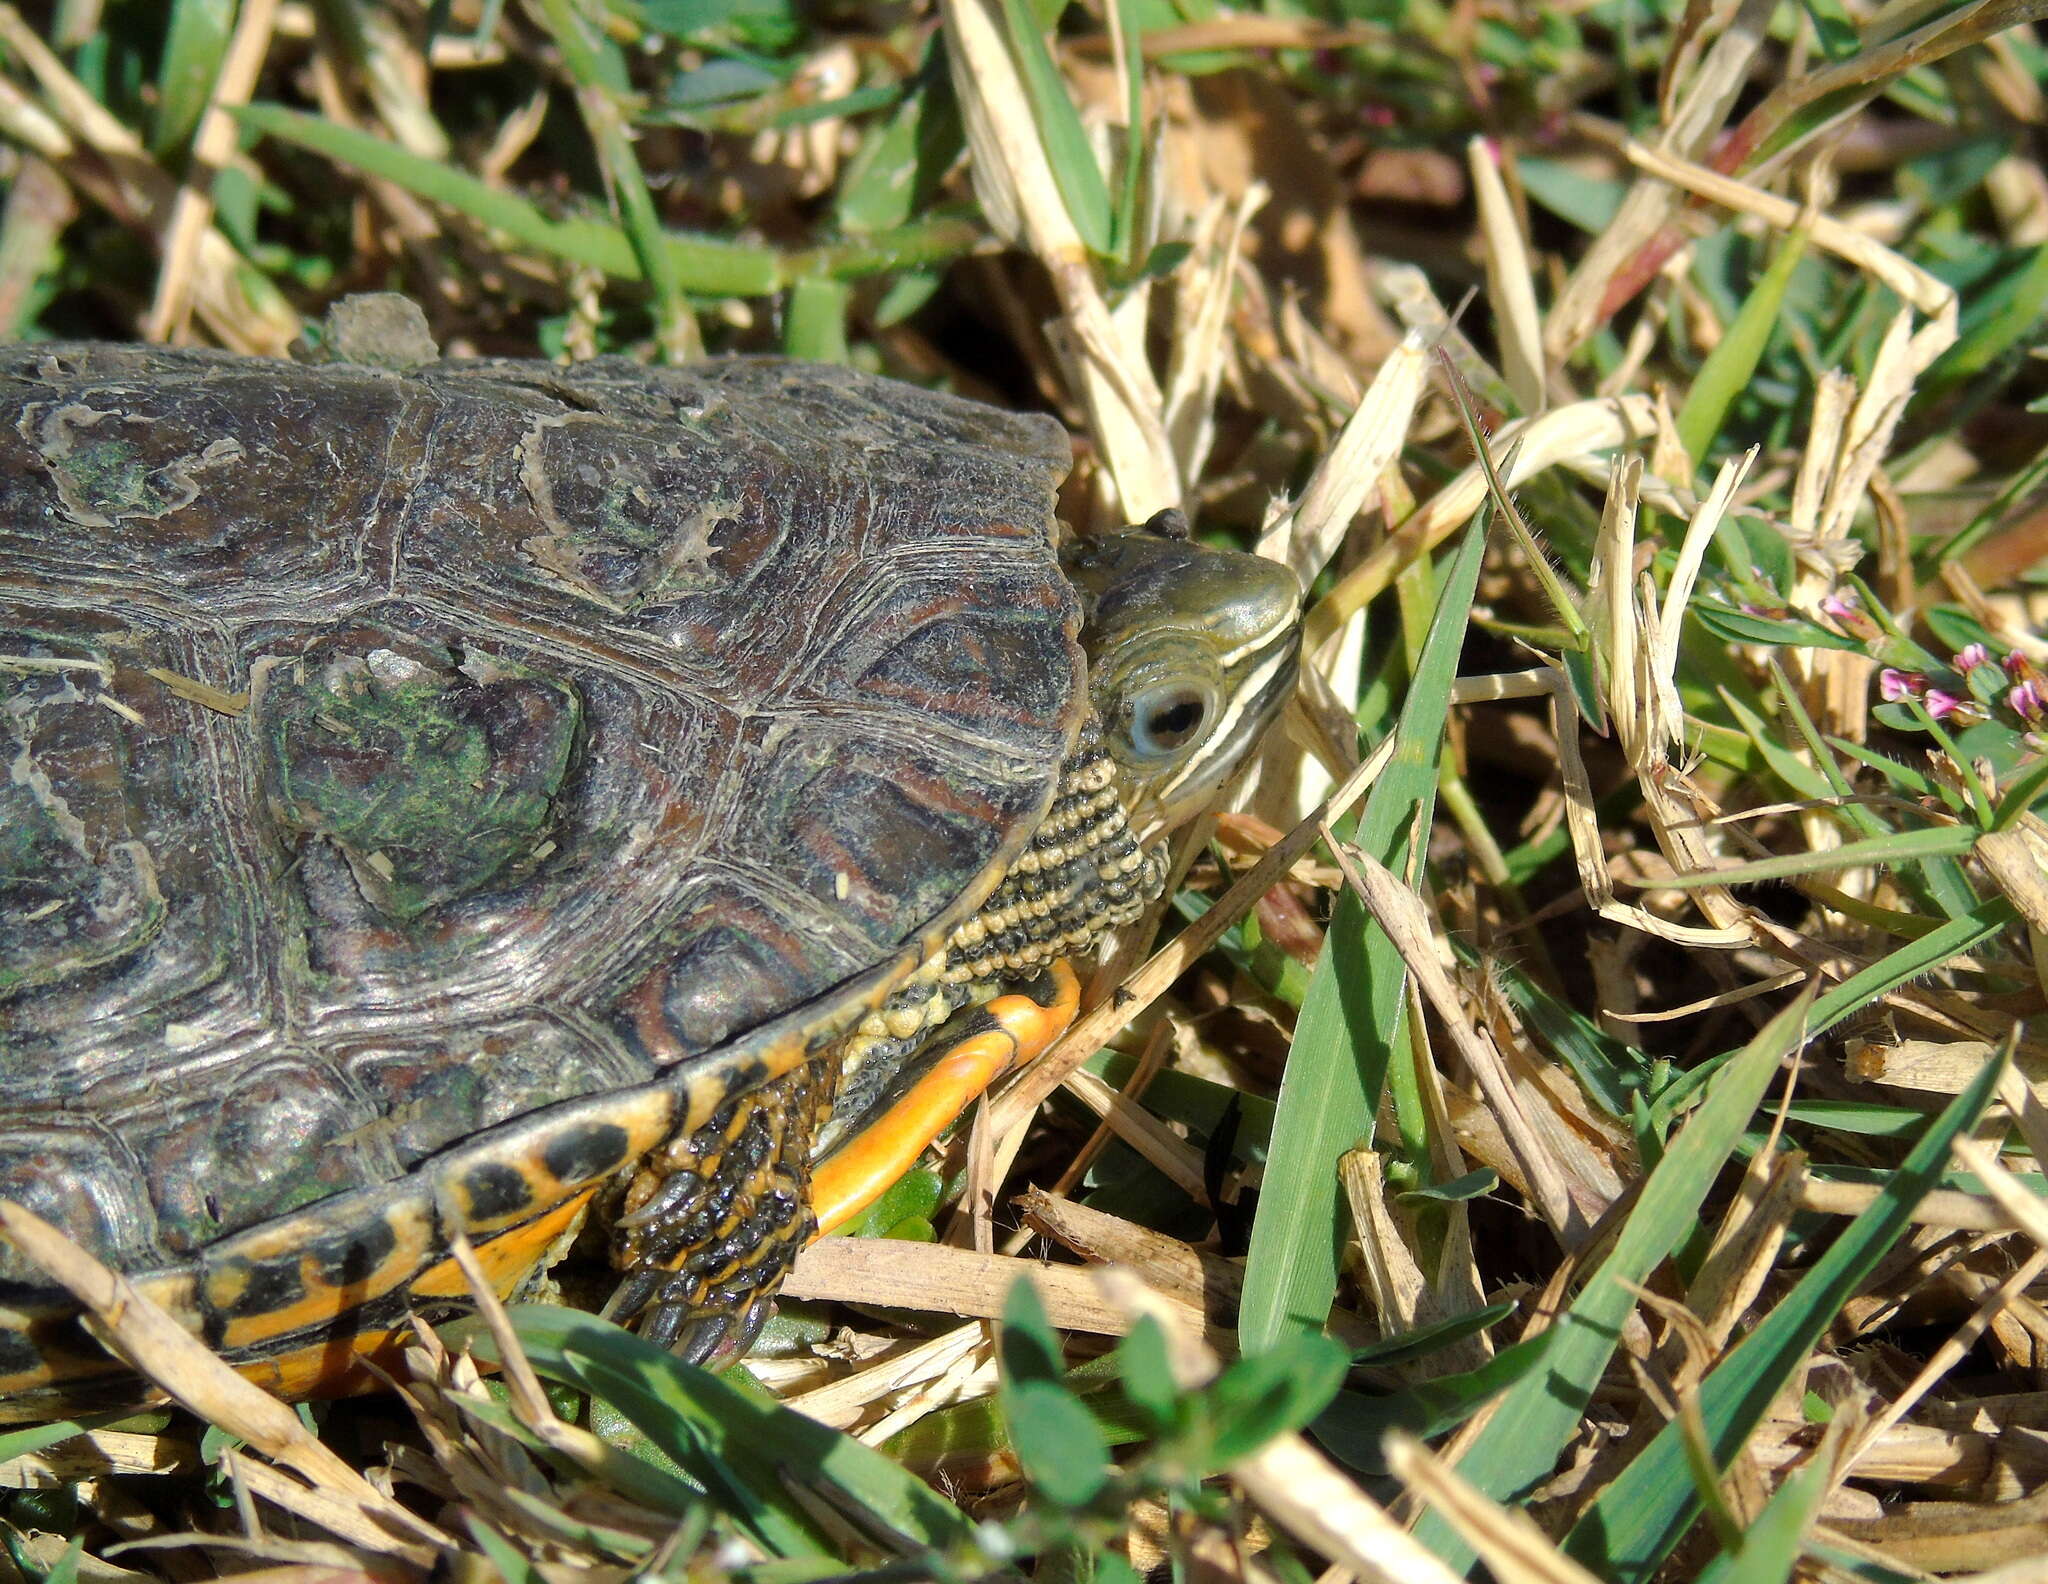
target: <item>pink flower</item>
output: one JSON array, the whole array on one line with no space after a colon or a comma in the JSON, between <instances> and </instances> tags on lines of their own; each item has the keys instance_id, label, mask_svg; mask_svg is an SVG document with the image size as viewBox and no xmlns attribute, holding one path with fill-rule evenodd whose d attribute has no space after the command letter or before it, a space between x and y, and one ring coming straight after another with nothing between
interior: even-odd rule
<instances>
[{"instance_id":1,"label":"pink flower","mask_svg":"<svg viewBox=\"0 0 2048 1584\"><path fill-rule=\"evenodd\" d=\"M1880 671L1880 689L1882 697L1889 702L1899 702L1920 696L1928 682L1924 675L1887 667Z\"/></svg>"},{"instance_id":2,"label":"pink flower","mask_svg":"<svg viewBox=\"0 0 2048 1584\"><path fill-rule=\"evenodd\" d=\"M1846 635L1868 641L1876 639L1880 634L1878 626L1861 608L1855 589L1843 589L1825 596L1819 606L1821 614L1833 621Z\"/></svg>"},{"instance_id":3,"label":"pink flower","mask_svg":"<svg viewBox=\"0 0 2048 1584\"><path fill-rule=\"evenodd\" d=\"M2048 714L2048 698L2044 698L2043 687L2037 678L2029 677L2012 688L2008 693L2006 701L2009 708L2016 714L2028 721L2038 721Z\"/></svg>"},{"instance_id":4,"label":"pink flower","mask_svg":"<svg viewBox=\"0 0 2048 1584\"><path fill-rule=\"evenodd\" d=\"M1980 642L1973 642L1967 646L1954 657L1954 663L1957 670L1966 676L1978 667L1992 663L1992 658L1987 646Z\"/></svg>"},{"instance_id":5,"label":"pink flower","mask_svg":"<svg viewBox=\"0 0 2048 1584\"><path fill-rule=\"evenodd\" d=\"M1966 702L1958 696L1941 689L1930 687L1925 694L1924 702L1931 716L1937 720L1944 719L1958 710Z\"/></svg>"}]
</instances>

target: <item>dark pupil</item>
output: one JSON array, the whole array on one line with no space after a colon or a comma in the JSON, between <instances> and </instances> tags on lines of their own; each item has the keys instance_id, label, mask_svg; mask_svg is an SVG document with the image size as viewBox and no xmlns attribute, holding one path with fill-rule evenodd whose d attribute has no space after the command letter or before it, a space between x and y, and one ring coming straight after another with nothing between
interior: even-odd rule
<instances>
[{"instance_id":1,"label":"dark pupil","mask_svg":"<svg viewBox=\"0 0 2048 1584\"><path fill-rule=\"evenodd\" d=\"M1199 700L1185 699L1155 712L1148 722L1153 738L1163 746L1177 746L1196 730L1202 720L1203 706Z\"/></svg>"}]
</instances>

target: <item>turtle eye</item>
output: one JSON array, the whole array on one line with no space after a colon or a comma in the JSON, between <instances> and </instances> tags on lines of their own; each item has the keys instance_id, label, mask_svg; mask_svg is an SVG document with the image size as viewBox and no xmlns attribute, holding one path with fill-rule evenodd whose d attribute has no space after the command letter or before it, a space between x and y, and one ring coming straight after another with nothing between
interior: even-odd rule
<instances>
[{"instance_id":1,"label":"turtle eye","mask_svg":"<svg viewBox=\"0 0 2048 1584\"><path fill-rule=\"evenodd\" d=\"M1208 702L1202 690L1186 684L1173 684L1147 690L1132 701L1130 730L1132 745L1142 755L1163 757L1177 753L1200 734L1208 721Z\"/></svg>"}]
</instances>

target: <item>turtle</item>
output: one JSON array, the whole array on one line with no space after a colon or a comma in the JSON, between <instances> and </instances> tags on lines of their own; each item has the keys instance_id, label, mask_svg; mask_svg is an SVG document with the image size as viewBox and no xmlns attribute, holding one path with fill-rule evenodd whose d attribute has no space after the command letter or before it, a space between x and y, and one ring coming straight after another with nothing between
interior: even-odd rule
<instances>
[{"instance_id":1,"label":"turtle","mask_svg":"<svg viewBox=\"0 0 2048 1584\"><path fill-rule=\"evenodd\" d=\"M1299 584L1278 562L1192 540L1178 514L1084 538L1056 521L1072 446L1061 424L841 367L747 356L681 366L439 357L429 341L347 334L342 320L321 360L89 342L0 348L0 944L0 1190L115 1268L249 1378L289 1399L362 1390L410 1324L470 1301L450 1245L463 1232L500 1293L530 1290L579 1234L604 1240L620 1276L610 1312L696 1361L744 1351L803 1241L857 1213L999 1072L1042 1051L1076 1011L1076 964L1162 892L1165 833L1212 797L1288 696L1297 665ZM0 1420L139 1401L143 1387L89 1335L74 1304L19 1253L0 1248Z\"/></svg>"}]
</instances>

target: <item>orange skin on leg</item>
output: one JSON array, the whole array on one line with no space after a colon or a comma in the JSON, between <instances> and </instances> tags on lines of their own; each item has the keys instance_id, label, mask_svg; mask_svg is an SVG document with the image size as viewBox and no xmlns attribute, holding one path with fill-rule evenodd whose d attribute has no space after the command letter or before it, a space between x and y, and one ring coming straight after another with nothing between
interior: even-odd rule
<instances>
[{"instance_id":1,"label":"orange skin on leg","mask_svg":"<svg viewBox=\"0 0 2048 1584\"><path fill-rule=\"evenodd\" d=\"M1038 1058L1067 1030L1078 1012L1079 984L1071 967L1058 960L1047 970L1057 986L1049 1005L1022 994L1000 996L978 1009L998 1024L956 1044L886 1112L814 1169L811 1197L818 1224L816 1237L830 1232L863 1211L908 1170L917 1158L995 1079Z\"/></svg>"}]
</instances>

